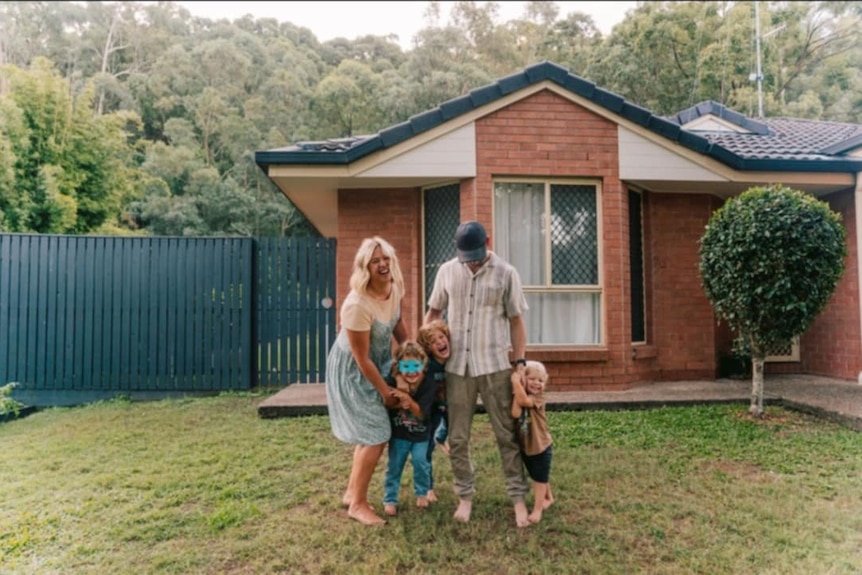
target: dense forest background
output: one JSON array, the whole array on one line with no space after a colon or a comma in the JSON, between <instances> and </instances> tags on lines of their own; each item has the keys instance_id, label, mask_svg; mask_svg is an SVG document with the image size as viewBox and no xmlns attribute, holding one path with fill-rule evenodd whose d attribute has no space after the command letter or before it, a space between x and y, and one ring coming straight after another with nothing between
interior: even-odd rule
<instances>
[{"instance_id":1,"label":"dense forest background","mask_svg":"<svg viewBox=\"0 0 862 575\"><path fill-rule=\"evenodd\" d=\"M428 2L424 26L405 52L392 36L368 36L319 42L311 30L290 24L290 4L285 2L285 21L248 16L232 21L194 17L175 2L0 2L0 231L29 233L284 236L316 233L254 163L254 152L300 142L373 133L536 62L549 60L657 114L671 114L705 100L714 100L751 117L758 116L755 13L759 15L763 115L862 123L862 2L758 2L660 2L642 1L605 37L589 15L576 12L562 17L556 2L532 1L519 19L500 22L498 3L454 2L448 21L442 23L439 2Z\"/></svg>"}]
</instances>

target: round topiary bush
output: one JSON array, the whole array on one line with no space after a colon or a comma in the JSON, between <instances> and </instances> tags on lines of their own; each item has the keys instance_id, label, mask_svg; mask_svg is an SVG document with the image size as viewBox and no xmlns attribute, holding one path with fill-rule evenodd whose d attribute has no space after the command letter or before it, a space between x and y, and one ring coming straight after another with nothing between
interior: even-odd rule
<instances>
[{"instance_id":1,"label":"round topiary bush","mask_svg":"<svg viewBox=\"0 0 862 575\"><path fill-rule=\"evenodd\" d=\"M827 204L804 192L779 185L755 187L728 201L712 215L699 245L700 271L705 292L719 318L725 320L748 344L752 357L753 373L752 414L762 414L763 361L769 350L784 345L806 330L826 305L843 273L846 253L845 234L840 215L832 211Z\"/></svg>"}]
</instances>

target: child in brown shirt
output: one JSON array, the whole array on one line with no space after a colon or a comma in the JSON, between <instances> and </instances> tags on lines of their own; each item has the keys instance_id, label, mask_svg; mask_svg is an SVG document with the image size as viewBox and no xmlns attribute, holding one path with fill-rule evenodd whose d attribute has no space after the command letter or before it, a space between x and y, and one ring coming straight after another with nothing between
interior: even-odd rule
<instances>
[{"instance_id":1,"label":"child in brown shirt","mask_svg":"<svg viewBox=\"0 0 862 575\"><path fill-rule=\"evenodd\" d=\"M551 506L554 500L549 482L552 454L552 441L546 417L544 391L548 376L545 366L537 361L528 361L524 373L523 384L517 370L512 373L513 402L511 414L516 420L516 434L518 438L523 461L534 487L534 508L527 518L532 523L538 523L541 519L543 510Z\"/></svg>"}]
</instances>

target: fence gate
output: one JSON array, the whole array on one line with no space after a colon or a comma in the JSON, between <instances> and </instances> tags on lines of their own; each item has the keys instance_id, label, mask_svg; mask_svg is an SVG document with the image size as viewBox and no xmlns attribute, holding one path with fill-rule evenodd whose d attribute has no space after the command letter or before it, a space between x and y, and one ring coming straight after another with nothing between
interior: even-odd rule
<instances>
[{"instance_id":1,"label":"fence gate","mask_svg":"<svg viewBox=\"0 0 862 575\"><path fill-rule=\"evenodd\" d=\"M326 355L335 337L335 322L337 311L334 307L335 293L335 239L310 238L272 239L258 239L257 303L258 383L263 386L282 386L293 383L324 382Z\"/></svg>"},{"instance_id":2,"label":"fence gate","mask_svg":"<svg viewBox=\"0 0 862 575\"><path fill-rule=\"evenodd\" d=\"M282 385L302 381L324 381L325 353L334 336L334 240L311 238L252 239L244 238L108 237L0 234L0 384L19 382L13 397L33 406L66 405L125 395L139 399L246 389L259 385Z\"/></svg>"}]
</instances>

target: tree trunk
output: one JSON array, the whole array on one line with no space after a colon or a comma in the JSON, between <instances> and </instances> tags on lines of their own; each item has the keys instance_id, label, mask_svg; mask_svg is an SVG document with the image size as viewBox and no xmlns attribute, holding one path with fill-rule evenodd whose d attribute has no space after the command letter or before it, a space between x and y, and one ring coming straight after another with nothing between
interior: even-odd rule
<instances>
[{"instance_id":1,"label":"tree trunk","mask_svg":"<svg viewBox=\"0 0 862 575\"><path fill-rule=\"evenodd\" d=\"M748 411L754 416L760 418L763 413L764 374L764 369L765 357L759 354L752 354L752 386L751 403Z\"/></svg>"}]
</instances>

